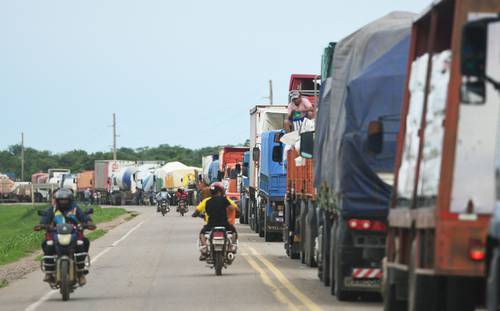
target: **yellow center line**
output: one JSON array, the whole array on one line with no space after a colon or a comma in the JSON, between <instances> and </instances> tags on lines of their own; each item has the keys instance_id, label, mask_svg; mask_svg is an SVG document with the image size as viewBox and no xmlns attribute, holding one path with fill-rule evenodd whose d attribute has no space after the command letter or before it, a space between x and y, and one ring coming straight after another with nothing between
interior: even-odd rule
<instances>
[{"instance_id":1,"label":"yellow center line","mask_svg":"<svg viewBox=\"0 0 500 311\"><path fill-rule=\"evenodd\" d=\"M247 245L245 245L257 259L265 265L274 275L283 286L305 306L308 310L315 311L320 311L323 309L317 305L308 297L304 294L294 285L289 281L281 271L277 268L268 260L261 255L253 248Z\"/></svg>"},{"instance_id":2,"label":"yellow center line","mask_svg":"<svg viewBox=\"0 0 500 311\"><path fill-rule=\"evenodd\" d=\"M249 254L243 253L242 255L253 269L258 272L264 284L271 288L274 295L279 301L287 306L289 310L296 311L300 311L287 296L275 285L271 279L266 273Z\"/></svg>"}]
</instances>

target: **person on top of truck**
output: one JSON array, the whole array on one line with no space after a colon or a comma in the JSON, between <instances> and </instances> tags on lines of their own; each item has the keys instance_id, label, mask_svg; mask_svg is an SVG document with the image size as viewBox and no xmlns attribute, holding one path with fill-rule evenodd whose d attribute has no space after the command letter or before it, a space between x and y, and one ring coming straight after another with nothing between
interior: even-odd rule
<instances>
[{"instance_id":1,"label":"person on top of truck","mask_svg":"<svg viewBox=\"0 0 500 311\"><path fill-rule=\"evenodd\" d=\"M227 231L231 231L233 234L233 245L236 245L237 237L237 232L234 226L236 216L236 212L238 209L237 205L229 198L225 196L225 188L221 182L215 182L210 186L211 196L202 201L196 208L196 209L192 216L197 217L204 215L204 219L206 223L200 231L200 242L201 246L200 251L201 251L200 260L206 260L206 241L205 234L213 228L218 226L225 227Z\"/></svg>"},{"instance_id":2,"label":"person on top of truck","mask_svg":"<svg viewBox=\"0 0 500 311\"><path fill-rule=\"evenodd\" d=\"M305 97L301 96L300 91L296 90L290 91L290 97L291 101L288 105L288 116L285 122L285 129L288 133L292 130L298 130L305 118L312 120L315 116L314 107L312 103ZM293 129L291 128L290 124L293 124Z\"/></svg>"},{"instance_id":3,"label":"person on top of truck","mask_svg":"<svg viewBox=\"0 0 500 311\"><path fill-rule=\"evenodd\" d=\"M73 194L69 189L63 188L54 193L53 197L54 199L53 204L47 210L44 216L41 217L40 222L41 225L46 225L55 226L62 223L73 223L74 225L83 224L92 224L92 219L84 212L77 205L73 198ZM56 251L53 245L49 245L45 239L42 243L42 249L45 256L53 256ZM82 272L78 272L78 282L81 287L86 284L85 274L89 272L85 269L85 264L79 264L79 269L83 270ZM83 246L77 246L78 253L88 253L90 243L87 237L83 237ZM44 282L52 283L54 279L53 271L46 271ZM46 264L54 264L54 259L50 258L45 258Z\"/></svg>"}]
</instances>

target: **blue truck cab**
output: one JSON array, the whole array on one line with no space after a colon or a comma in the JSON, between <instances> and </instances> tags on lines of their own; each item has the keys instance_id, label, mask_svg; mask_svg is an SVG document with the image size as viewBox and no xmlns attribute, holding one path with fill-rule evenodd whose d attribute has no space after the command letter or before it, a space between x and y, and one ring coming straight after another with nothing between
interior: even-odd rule
<instances>
[{"instance_id":1,"label":"blue truck cab","mask_svg":"<svg viewBox=\"0 0 500 311\"><path fill-rule=\"evenodd\" d=\"M284 221L284 200L286 192L286 165L284 157L284 145L279 139L285 134L285 130L273 130L262 133L261 142L260 169L258 196L257 218L261 225L260 236L265 237L265 241L281 240Z\"/></svg>"}]
</instances>

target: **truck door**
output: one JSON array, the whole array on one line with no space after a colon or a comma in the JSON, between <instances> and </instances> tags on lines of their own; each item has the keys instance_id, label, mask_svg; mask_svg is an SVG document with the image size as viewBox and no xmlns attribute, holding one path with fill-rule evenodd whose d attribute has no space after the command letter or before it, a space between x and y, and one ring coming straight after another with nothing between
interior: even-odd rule
<instances>
[{"instance_id":1,"label":"truck door","mask_svg":"<svg viewBox=\"0 0 500 311\"><path fill-rule=\"evenodd\" d=\"M453 187L450 211L456 213L466 213L468 206L472 203L475 213L482 214L491 214L494 210L496 199L496 191L495 187L497 160L497 148L500 106L500 99L499 92L492 83L483 81L484 90L479 92L473 92L466 89L463 82L462 89L462 100L459 111L457 142L453 180ZM483 42L478 42L478 45L485 45L486 55L485 75L495 81L500 81L500 21L488 23L486 35ZM471 14L471 18L477 17L477 14ZM472 93L471 96L467 96L467 92Z\"/></svg>"}]
</instances>

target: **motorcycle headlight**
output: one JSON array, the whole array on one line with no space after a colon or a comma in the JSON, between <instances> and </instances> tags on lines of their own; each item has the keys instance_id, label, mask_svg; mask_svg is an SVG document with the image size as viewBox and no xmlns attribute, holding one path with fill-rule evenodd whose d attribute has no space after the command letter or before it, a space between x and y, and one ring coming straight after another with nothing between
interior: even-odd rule
<instances>
[{"instance_id":1,"label":"motorcycle headlight","mask_svg":"<svg viewBox=\"0 0 500 311\"><path fill-rule=\"evenodd\" d=\"M66 246L70 244L71 242L72 237L71 234L57 234L59 244L63 246Z\"/></svg>"}]
</instances>

